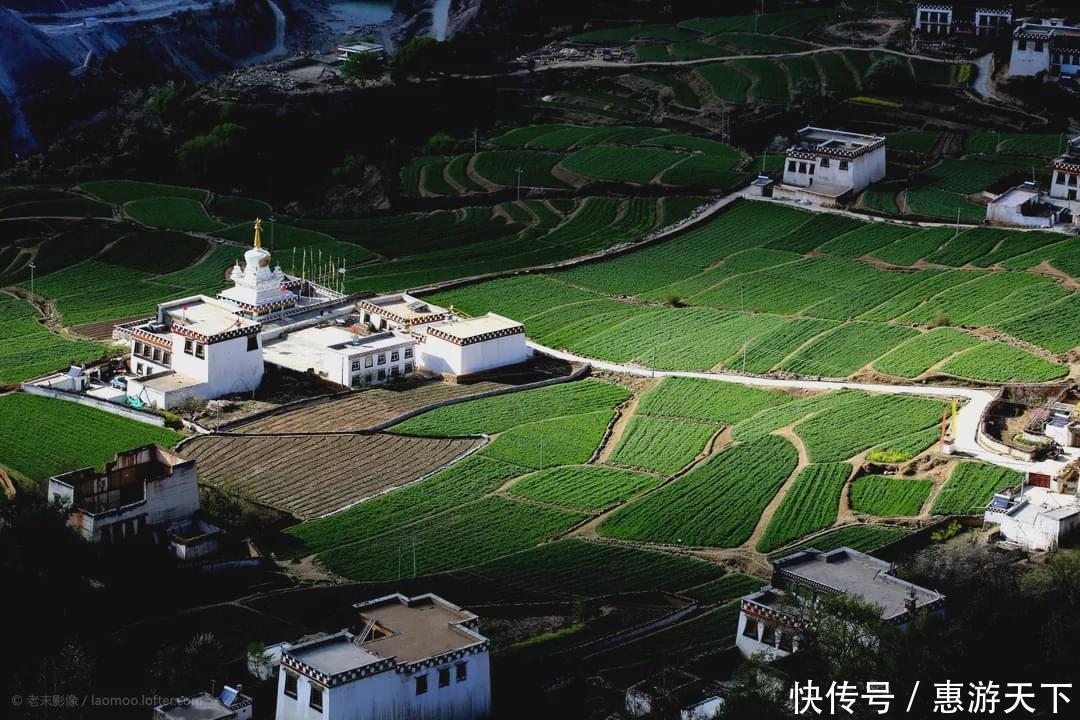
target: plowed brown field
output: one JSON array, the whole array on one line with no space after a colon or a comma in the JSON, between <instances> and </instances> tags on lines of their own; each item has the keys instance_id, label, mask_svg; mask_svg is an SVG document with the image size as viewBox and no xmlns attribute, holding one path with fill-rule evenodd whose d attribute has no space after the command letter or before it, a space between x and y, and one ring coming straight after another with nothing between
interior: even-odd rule
<instances>
[{"instance_id":1,"label":"plowed brown field","mask_svg":"<svg viewBox=\"0 0 1080 720\"><path fill-rule=\"evenodd\" d=\"M183 456L196 460L200 481L225 490L238 491L256 501L289 512L301 520L324 515L386 490L415 480L447 464L481 442L474 439L434 439L376 434L372 435L296 436L211 436L195 439L185 446Z\"/></svg>"}]
</instances>

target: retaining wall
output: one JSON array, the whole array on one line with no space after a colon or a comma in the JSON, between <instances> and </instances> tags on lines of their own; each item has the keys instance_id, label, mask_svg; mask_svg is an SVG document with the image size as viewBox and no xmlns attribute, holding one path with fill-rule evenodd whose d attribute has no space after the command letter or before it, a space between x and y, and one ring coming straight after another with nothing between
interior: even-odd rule
<instances>
[{"instance_id":1,"label":"retaining wall","mask_svg":"<svg viewBox=\"0 0 1080 720\"><path fill-rule=\"evenodd\" d=\"M165 420L162 416L126 406L113 403L90 396L24 383L21 387L22 391L28 394L68 401L98 409L116 415L147 424L161 427L165 427Z\"/></svg>"}]
</instances>

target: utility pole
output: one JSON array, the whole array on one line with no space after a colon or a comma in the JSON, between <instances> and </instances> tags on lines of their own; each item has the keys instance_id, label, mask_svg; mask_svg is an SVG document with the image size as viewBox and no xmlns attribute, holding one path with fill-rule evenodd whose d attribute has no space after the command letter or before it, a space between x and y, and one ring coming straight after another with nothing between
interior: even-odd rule
<instances>
[{"instance_id":1,"label":"utility pole","mask_svg":"<svg viewBox=\"0 0 1080 720\"><path fill-rule=\"evenodd\" d=\"M539 470L544 470L544 439L542 435L539 444Z\"/></svg>"},{"instance_id":2,"label":"utility pole","mask_svg":"<svg viewBox=\"0 0 1080 720\"><path fill-rule=\"evenodd\" d=\"M517 180L517 201L520 202L521 198L521 177L523 172L522 168L519 167L515 169Z\"/></svg>"},{"instance_id":3,"label":"utility pole","mask_svg":"<svg viewBox=\"0 0 1080 720\"><path fill-rule=\"evenodd\" d=\"M473 154L474 156L478 154L478 128L474 128L473 139L474 149Z\"/></svg>"},{"instance_id":4,"label":"utility pole","mask_svg":"<svg viewBox=\"0 0 1080 720\"><path fill-rule=\"evenodd\" d=\"M29 262L30 276L30 285L31 295L33 296L35 291L34 290L34 271L36 267L35 262Z\"/></svg>"}]
</instances>

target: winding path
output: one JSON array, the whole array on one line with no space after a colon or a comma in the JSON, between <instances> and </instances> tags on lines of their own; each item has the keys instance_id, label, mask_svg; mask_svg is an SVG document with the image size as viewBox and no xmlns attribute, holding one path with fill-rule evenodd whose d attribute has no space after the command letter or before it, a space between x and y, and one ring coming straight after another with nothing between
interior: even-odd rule
<instances>
[{"instance_id":1,"label":"winding path","mask_svg":"<svg viewBox=\"0 0 1080 720\"><path fill-rule=\"evenodd\" d=\"M1064 460L1047 460L1036 463L1027 462L993 452L982 447L975 439L982 414L995 397L993 393L984 389L947 386L873 384L836 380L785 379L713 372L675 371L649 368L633 364L622 364L588 358L528 341L528 345L536 352L567 361L587 363L597 369L609 372L644 377L660 377L673 376L734 383L750 386L778 389L796 389L814 391L831 391L847 389L871 393L910 395L963 399L967 401L958 411L956 434L956 455L985 462L1023 472L1028 471L1056 474L1072 459L1080 458L1080 450L1071 450Z\"/></svg>"}]
</instances>

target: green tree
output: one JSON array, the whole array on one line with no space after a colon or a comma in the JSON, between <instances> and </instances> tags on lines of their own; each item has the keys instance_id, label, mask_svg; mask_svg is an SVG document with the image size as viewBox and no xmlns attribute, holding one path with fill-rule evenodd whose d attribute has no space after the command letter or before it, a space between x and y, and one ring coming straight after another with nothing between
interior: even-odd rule
<instances>
[{"instance_id":1,"label":"green tree","mask_svg":"<svg viewBox=\"0 0 1080 720\"><path fill-rule=\"evenodd\" d=\"M356 81L373 80L382 77L384 70L383 62L377 53L351 54L342 66L342 75L347 79Z\"/></svg>"},{"instance_id":2,"label":"green tree","mask_svg":"<svg viewBox=\"0 0 1080 720\"><path fill-rule=\"evenodd\" d=\"M864 86L876 91L886 90L893 93L908 88L912 83L913 78L909 64L899 57L888 55L873 62L868 69L864 77Z\"/></svg>"},{"instance_id":3,"label":"green tree","mask_svg":"<svg viewBox=\"0 0 1080 720\"><path fill-rule=\"evenodd\" d=\"M431 37L416 37L398 49L394 59L395 68L400 74L425 77L434 73L439 67L442 55L440 43Z\"/></svg>"},{"instance_id":4,"label":"green tree","mask_svg":"<svg viewBox=\"0 0 1080 720\"><path fill-rule=\"evenodd\" d=\"M244 127L234 123L223 123L214 127L209 133L192 138L181 145L177 150L177 157L181 170L194 174L199 173L204 174L213 172L227 175L231 164L235 161L237 150L246 131Z\"/></svg>"}]
</instances>

